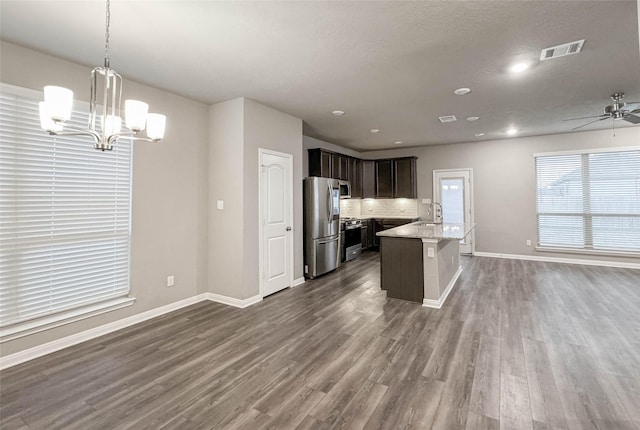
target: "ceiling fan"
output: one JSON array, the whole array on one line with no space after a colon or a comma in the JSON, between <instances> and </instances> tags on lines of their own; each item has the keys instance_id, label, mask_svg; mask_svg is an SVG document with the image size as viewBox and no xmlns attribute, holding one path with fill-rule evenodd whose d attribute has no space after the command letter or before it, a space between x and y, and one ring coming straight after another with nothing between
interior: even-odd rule
<instances>
[{"instance_id":1,"label":"ceiling fan","mask_svg":"<svg viewBox=\"0 0 640 430\"><path fill-rule=\"evenodd\" d=\"M575 130L586 126L593 123L611 118L611 119L616 120L622 119L633 124L640 124L640 102L625 103L621 101L625 95L621 92L619 93L614 93L611 97L613 104L604 107L603 114L594 116L576 118L566 119L562 121L571 121L575 120L596 118L596 119L576 127L571 130Z\"/></svg>"}]
</instances>

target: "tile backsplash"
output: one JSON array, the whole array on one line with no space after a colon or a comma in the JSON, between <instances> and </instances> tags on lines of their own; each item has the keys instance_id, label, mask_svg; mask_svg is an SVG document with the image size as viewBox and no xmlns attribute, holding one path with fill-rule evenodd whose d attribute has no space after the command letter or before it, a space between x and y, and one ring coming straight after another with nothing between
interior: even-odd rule
<instances>
[{"instance_id":1,"label":"tile backsplash","mask_svg":"<svg viewBox=\"0 0 640 430\"><path fill-rule=\"evenodd\" d=\"M341 217L354 217L358 218L363 217L418 217L418 199L344 199L340 201Z\"/></svg>"}]
</instances>

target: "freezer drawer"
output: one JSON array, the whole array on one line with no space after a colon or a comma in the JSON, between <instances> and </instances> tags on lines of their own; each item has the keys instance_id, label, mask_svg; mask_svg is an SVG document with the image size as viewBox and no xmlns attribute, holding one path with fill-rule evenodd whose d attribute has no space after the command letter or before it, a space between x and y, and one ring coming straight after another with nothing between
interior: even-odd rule
<instances>
[{"instance_id":1,"label":"freezer drawer","mask_svg":"<svg viewBox=\"0 0 640 430\"><path fill-rule=\"evenodd\" d=\"M312 241L311 247L308 251L307 267L305 268L306 276L311 279L336 269L340 266L340 235L329 238L317 239Z\"/></svg>"}]
</instances>

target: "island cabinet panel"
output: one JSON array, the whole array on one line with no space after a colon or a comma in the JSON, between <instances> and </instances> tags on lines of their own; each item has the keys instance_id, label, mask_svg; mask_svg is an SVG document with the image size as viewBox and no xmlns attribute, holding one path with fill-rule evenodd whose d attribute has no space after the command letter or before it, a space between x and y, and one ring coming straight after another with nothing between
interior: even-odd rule
<instances>
[{"instance_id":1,"label":"island cabinet panel","mask_svg":"<svg viewBox=\"0 0 640 430\"><path fill-rule=\"evenodd\" d=\"M393 184L394 174L393 170L394 164L393 160L389 159L390 160L376 160L376 197L381 198L393 198Z\"/></svg>"},{"instance_id":2,"label":"island cabinet panel","mask_svg":"<svg viewBox=\"0 0 640 430\"><path fill-rule=\"evenodd\" d=\"M351 185L351 198L359 198L363 197L363 181L362 160L355 158L349 158L349 165L348 180Z\"/></svg>"},{"instance_id":3,"label":"island cabinet panel","mask_svg":"<svg viewBox=\"0 0 640 430\"><path fill-rule=\"evenodd\" d=\"M380 259L381 263L381 285L387 290L387 297L412 301L422 303L424 295L424 267L422 257L423 253L422 251L423 245L421 239L411 239L388 237L381 237L381 255Z\"/></svg>"},{"instance_id":4,"label":"island cabinet panel","mask_svg":"<svg viewBox=\"0 0 640 430\"><path fill-rule=\"evenodd\" d=\"M362 198L376 198L376 161L372 160L362 160Z\"/></svg>"},{"instance_id":5,"label":"island cabinet panel","mask_svg":"<svg viewBox=\"0 0 640 430\"><path fill-rule=\"evenodd\" d=\"M309 176L313 176L326 177L333 178L332 172L333 162L332 157L332 153L318 149L309 149L308 154Z\"/></svg>"},{"instance_id":6,"label":"island cabinet panel","mask_svg":"<svg viewBox=\"0 0 640 430\"><path fill-rule=\"evenodd\" d=\"M404 158L398 158L393 160L393 175L394 179L393 184L394 187L393 192L393 198L417 198L417 189L416 166L416 157L406 157Z\"/></svg>"}]
</instances>

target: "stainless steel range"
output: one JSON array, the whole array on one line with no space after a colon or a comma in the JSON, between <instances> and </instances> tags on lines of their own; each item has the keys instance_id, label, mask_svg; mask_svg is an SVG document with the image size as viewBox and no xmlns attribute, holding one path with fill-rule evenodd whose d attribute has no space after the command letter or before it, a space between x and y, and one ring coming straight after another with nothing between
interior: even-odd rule
<instances>
[{"instance_id":1,"label":"stainless steel range","mask_svg":"<svg viewBox=\"0 0 640 430\"><path fill-rule=\"evenodd\" d=\"M342 261L348 261L356 258L360 256L362 251L362 244L361 235L362 221L356 218L341 218L340 221L342 252Z\"/></svg>"}]
</instances>

